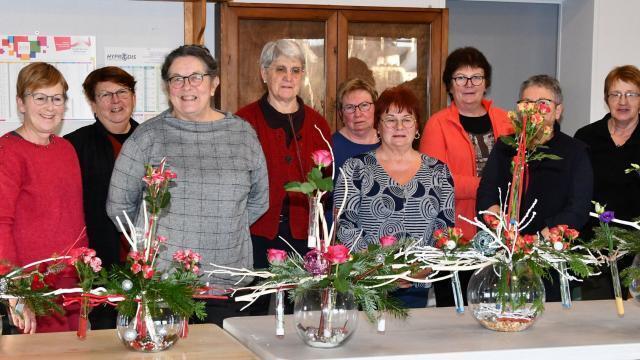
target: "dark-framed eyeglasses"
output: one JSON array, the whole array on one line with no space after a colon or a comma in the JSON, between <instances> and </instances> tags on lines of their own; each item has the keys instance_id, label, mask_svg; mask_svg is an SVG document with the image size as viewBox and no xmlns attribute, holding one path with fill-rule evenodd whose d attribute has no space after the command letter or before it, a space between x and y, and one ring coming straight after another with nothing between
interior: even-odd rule
<instances>
[{"instance_id":1,"label":"dark-framed eyeglasses","mask_svg":"<svg viewBox=\"0 0 640 360\"><path fill-rule=\"evenodd\" d=\"M611 92L607 94L609 100L614 100L618 102L622 101L623 96L627 101L632 101L636 100L640 98L640 93L634 92L624 92L626 93L618 92Z\"/></svg>"},{"instance_id":2,"label":"dark-framed eyeglasses","mask_svg":"<svg viewBox=\"0 0 640 360\"><path fill-rule=\"evenodd\" d=\"M346 104L342 105L342 110L343 112L348 114L355 113L356 109L359 109L361 113L362 112L366 112L370 110L373 103L371 102L364 101L356 105L352 104Z\"/></svg>"},{"instance_id":3,"label":"dark-framed eyeglasses","mask_svg":"<svg viewBox=\"0 0 640 360\"><path fill-rule=\"evenodd\" d=\"M528 104L545 105L551 107L552 104L556 104L554 100L543 98L541 98L536 100L524 99L517 101L517 104Z\"/></svg>"},{"instance_id":4,"label":"dark-framed eyeglasses","mask_svg":"<svg viewBox=\"0 0 640 360\"><path fill-rule=\"evenodd\" d=\"M452 78L452 79L456 85L461 86L465 86L468 84L469 80L473 86L478 86L482 84L485 78L484 76L480 75L474 75L469 77L462 75L458 75L453 77Z\"/></svg>"},{"instance_id":5,"label":"dark-framed eyeglasses","mask_svg":"<svg viewBox=\"0 0 640 360\"><path fill-rule=\"evenodd\" d=\"M392 115L385 115L381 117L381 121L386 128L397 128L400 123L405 128L412 128L416 123L416 118L413 116L405 116L401 118L396 117Z\"/></svg>"},{"instance_id":6,"label":"dark-framed eyeglasses","mask_svg":"<svg viewBox=\"0 0 640 360\"><path fill-rule=\"evenodd\" d=\"M54 106L61 106L65 104L66 100L66 96L62 94L58 94L50 96L42 93L26 93L25 95L32 97L33 101L36 105L45 105L49 98Z\"/></svg>"},{"instance_id":7,"label":"dark-framed eyeglasses","mask_svg":"<svg viewBox=\"0 0 640 360\"><path fill-rule=\"evenodd\" d=\"M167 81L172 88L177 89L183 88L187 80L191 86L196 87L200 85L203 81L205 76L212 76L206 72L205 74L199 73L192 73L191 75L185 76L178 75L170 77Z\"/></svg>"},{"instance_id":8,"label":"dark-framed eyeglasses","mask_svg":"<svg viewBox=\"0 0 640 360\"><path fill-rule=\"evenodd\" d=\"M127 100L131 97L132 91L130 88L122 88L120 89L119 89L114 92L104 91L97 94L96 93L96 98L99 102L106 103L107 103L113 100L113 96L116 96L118 99L123 100Z\"/></svg>"}]
</instances>

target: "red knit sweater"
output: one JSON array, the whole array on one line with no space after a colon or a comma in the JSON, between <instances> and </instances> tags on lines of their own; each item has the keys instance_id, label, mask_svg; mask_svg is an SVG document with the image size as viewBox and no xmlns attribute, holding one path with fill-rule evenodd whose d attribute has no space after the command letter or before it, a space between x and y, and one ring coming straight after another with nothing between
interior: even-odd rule
<instances>
[{"instance_id":1,"label":"red knit sweater","mask_svg":"<svg viewBox=\"0 0 640 360\"><path fill-rule=\"evenodd\" d=\"M314 126L315 125L321 130L327 140L331 142L331 132L325 119L318 113L308 106L304 105L305 117L297 141L300 148L300 155L304 174L300 174L295 145L293 141L287 148L285 138L285 132L281 129L273 129L268 126L258 102L254 102L239 110L236 114L251 124L256 131L266 158L269 177L269 210L250 227L251 234L271 239L276 237L278 230L279 219L282 209L283 200L287 194L283 186L289 181L306 181L306 176L313 166L311 155L314 150L329 149ZM290 204L289 213L289 223L294 239L307 240L309 204L305 195L298 193L289 193ZM284 159L294 159L288 162Z\"/></svg>"},{"instance_id":2,"label":"red knit sweater","mask_svg":"<svg viewBox=\"0 0 640 360\"><path fill-rule=\"evenodd\" d=\"M81 175L76 154L71 144L63 138L52 136L50 144L45 146L37 145L27 141L15 134L9 133L0 137L0 259L9 260L13 265L23 266L31 262L51 257L54 253L59 255L72 246L84 228ZM67 317L56 317L38 318L37 332L41 332L73 330L77 325L77 318L73 311L67 313ZM63 271L57 283L57 287L73 287L77 283L73 271ZM87 246L87 241L84 237L74 246Z\"/></svg>"}]
</instances>

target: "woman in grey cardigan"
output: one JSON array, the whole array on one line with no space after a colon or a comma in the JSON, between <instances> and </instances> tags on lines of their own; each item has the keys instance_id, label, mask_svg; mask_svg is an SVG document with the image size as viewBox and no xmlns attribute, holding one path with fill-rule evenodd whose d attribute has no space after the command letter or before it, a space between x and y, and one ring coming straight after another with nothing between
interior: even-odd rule
<instances>
[{"instance_id":1,"label":"woman in grey cardigan","mask_svg":"<svg viewBox=\"0 0 640 360\"><path fill-rule=\"evenodd\" d=\"M145 186L142 180L145 164L157 165L165 156L169 166L178 176L170 190L172 201L159 220L158 234L168 237L167 250L161 254L159 265L171 261L171 254L180 249L188 248L201 253L203 266L210 263L241 268L252 268L252 245L248 228L268 209L268 183L266 163L260 144L254 131L248 123L230 113L223 113L211 107L211 99L218 84L217 64L205 46L186 45L173 50L165 59L161 72L169 96L170 108L156 117L140 125L125 143L115 165L111 181L107 203L107 211L112 220L126 212L138 225L142 225L142 200ZM223 318L242 315L235 303L218 301L207 304L208 321L222 325ZM234 283L229 277L217 276L209 279L213 286L225 288Z\"/></svg>"}]
</instances>

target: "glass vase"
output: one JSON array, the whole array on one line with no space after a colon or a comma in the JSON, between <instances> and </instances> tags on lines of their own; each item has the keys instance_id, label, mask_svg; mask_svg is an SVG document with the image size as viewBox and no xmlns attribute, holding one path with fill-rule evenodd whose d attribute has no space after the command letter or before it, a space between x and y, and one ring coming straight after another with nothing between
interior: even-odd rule
<instances>
[{"instance_id":1,"label":"glass vase","mask_svg":"<svg viewBox=\"0 0 640 360\"><path fill-rule=\"evenodd\" d=\"M124 314L119 313L117 319L117 332L118 336L127 349L143 352L157 352L165 350L173 346L179 339L182 331L184 318L174 314L164 303L156 304L155 306L151 306L145 302L144 299L139 302L135 316L131 317Z\"/></svg>"},{"instance_id":2,"label":"glass vase","mask_svg":"<svg viewBox=\"0 0 640 360\"><path fill-rule=\"evenodd\" d=\"M346 342L353 334L357 328L359 315L355 298L352 292L341 293L332 288L308 290L296 295L294 305L294 317L297 333L308 346L320 348L334 348Z\"/></svg>"},{"instance_id":3,"label":"glass vase","mask_svg":"<svg viewBox=\"0 0 640 360\"><path fill-rule=\"evenodd\" d=\"M316 248L320 249L320 240L321 236L320 231L320 215L319 201L318 197L314 195L309 197L309 211L308 234L308 248Z\"/></svg>"},{"instance_id":4,"label":"glass vase","mask_svg":"<svg viewBox=\"0 0 640 360\"><path fill-rule=\"evenodd\" d=\"M505 332L513 332L525 330L531 326L542 313L545 299L545 291L541 278L537 275L523 261L510 265L501 263L488 266L478 270L472 275L468 285L468 304L475 319L484 327L491 330Z\"/></svg>"},{"instance_id":5,"label":"glass vase","mask_svg":"<svg viewBox=\"0 0 640 360\"><path fill-rule=\"evenodd\" d=\"M630 294L636 302L640 303L640 278L634 278L631 282L629 286L629 292ZM635 255L631 266L634 268L640 268L640 253L639 255Z\"/></svg>"}]
</instances>

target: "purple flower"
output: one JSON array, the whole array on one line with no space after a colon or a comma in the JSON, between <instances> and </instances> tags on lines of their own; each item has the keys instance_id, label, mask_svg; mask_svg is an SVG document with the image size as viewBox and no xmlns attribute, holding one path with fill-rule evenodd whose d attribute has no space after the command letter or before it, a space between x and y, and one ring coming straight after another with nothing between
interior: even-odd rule
<instances>
[{"instance_id":1,"label":"purple flower","mask_svg":"<svg viewBox=\"0 0 640 360\"><path fill-rule=\"evenodd\" d=\"M327 274L330 266L330 263L325 258L322 253L315 249L308 252L303 258L304 262L304 268L310 273L315 276Z\"/></svg>"},{"instance_id":2,"label":"purple flower","mask_svg":"<svg viewBox=\"0 0 640 360\"><path fill-rule=\"evenodd\" d=\"M612 211L606 211L599 215L599 220L604 223L608 223L612 221L614 218L614 212Z\"/></svg>"}]
</instances>

